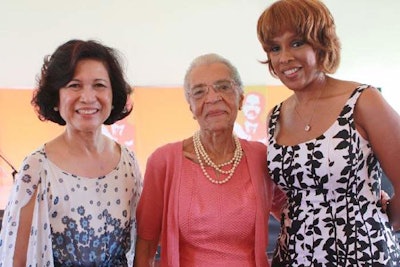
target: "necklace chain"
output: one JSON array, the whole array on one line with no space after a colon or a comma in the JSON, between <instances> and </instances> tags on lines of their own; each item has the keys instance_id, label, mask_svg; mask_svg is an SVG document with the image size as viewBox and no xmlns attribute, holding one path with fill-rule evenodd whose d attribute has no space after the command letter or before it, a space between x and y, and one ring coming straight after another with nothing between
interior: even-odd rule
<instances>
[{"instance_id":1,"label":"necklace chain","mask_svg":"<svg viewBox=\"0 0 400 267\"><path fill-rule=\"evenodd\" d=\"M217 164L212 161L201 142L200 137L200 133L198 130L193 136L194 149L201 168L204 174L209 181L215 184L223 184L229 181L232 177L243 155L243 153L240 142L237 136L233 135L236 147L232 159L226 162L221 164ZM216 180L211 177L208 173L205 167L205 164L212 167L219 173L227 175L227 177L222 180ZM233 164L232 168L228 170L224 170L221 168L230 164Z\"/></svg>"},{"instance_id":2,"label":"necklace chain","mask_svg":"<svg viewBox=\"0 0 400 267\"><path fill-rule=\"evenodd\" d=\"M294 95L296 103L295 107L294 108L296 113L303 122L305 124L304 131L309 132L311 129L311 122L313 118L315 113L316 107L322 95L323 91L324 88L322 88L318 97L315 101L312 112L310 119L309 118L308 122L305 121L298 111L297 107L299 104L299 102L296 95Z\"/></svg>"}]
</instances>

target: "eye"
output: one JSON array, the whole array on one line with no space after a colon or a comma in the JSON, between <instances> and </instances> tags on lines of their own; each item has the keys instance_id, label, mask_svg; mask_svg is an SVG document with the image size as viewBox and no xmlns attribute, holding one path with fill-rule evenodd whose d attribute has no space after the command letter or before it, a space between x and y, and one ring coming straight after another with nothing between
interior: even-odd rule
<instances>
[{"instance_id":1,"label":"eye","mask_svg":"<svg viewBox=\"0 0 400 267\"><path fill-rule=\"evenodd\" d=\"M272 52L276 52L280 51L280 47L277 45L273 45L269 46L269 51Z\"/></svg>"},{"instance_id":2,"label":"eye","mask_svg":"<svg viewBox=\"0 0 400 267\"><path fill-rule=\"evenodd\" d=\"M296 47L300 47L304 45L305 43L305 42L301 40L297 40L292 42L292 46L296 48Z\"/></svg>"},{"instance_id":3,"label":"eye","mask_svg":"<svg viewBox=\"0 0 400 267\"><path fill-rule=\"evenodd\" d=\"M214 88L219 91L224 92L230 91L232 89L232 85L231 82L227 81L221 81L223 82L219 82L215 84L214 83Z\"/></svg>"},{"instance_id":4,"label":"eye","mask_svg":"<svg viewBox=\"0 0 400 267\"><path fill-rule=\"evenodd\" d=\"M99 88L99 89L108 87L104 84L102 83L95 83L94 86L95 88Z\"/></svg>"},{"instance_id":5,"label":"eye","mask_svg":"<svg viewBox=\"0 0 400 267\"><path fill-rule=\"evenodd\" d=\"M80 84L77 82L71 82L67 84L66 87L66 88L70 88L71 89L76 90L80 89Z\"/></svg>"},{"instance_id":6,"label":"eye","mask_svg":"<svg viewBox=\"0 0 400 267\"><path fill-rule=\"evenodd\" d=\"M207 88L206 86L196 86L191 89L191 95L195 98L200 98L205 95Z\"/></svg>"}]
</instances>

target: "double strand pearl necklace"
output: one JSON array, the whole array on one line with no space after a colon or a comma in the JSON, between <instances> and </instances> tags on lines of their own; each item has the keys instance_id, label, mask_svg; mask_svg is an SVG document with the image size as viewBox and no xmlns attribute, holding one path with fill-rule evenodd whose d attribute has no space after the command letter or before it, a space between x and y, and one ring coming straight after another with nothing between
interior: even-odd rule
<instances>
[{"instance_id":1,"label":"double strand pearl necklace","mask_svg":"<svg viewBox=\"0 0 400 267\"><path fill-rule=\"evenodd\" d=\"M209 156L205 150L201 142L200 137L200 133L198 130L193 136L194 149L201 168L203 173L210 182L216 184L223 184L229 181L232 177L242 157L243 153L240 142L237 136L233 135L236 147L234 153L233 158L225 163L219 164L214 163ZM222 174L226 174L228 175L225 179L221 180L216 180L211 177L207 172L206 167L205 169L205 164L214 168L218 172ZM233 163L232 169L227 170L223 170L222 167L226 166Z\"/></svg>"}]
</instances>

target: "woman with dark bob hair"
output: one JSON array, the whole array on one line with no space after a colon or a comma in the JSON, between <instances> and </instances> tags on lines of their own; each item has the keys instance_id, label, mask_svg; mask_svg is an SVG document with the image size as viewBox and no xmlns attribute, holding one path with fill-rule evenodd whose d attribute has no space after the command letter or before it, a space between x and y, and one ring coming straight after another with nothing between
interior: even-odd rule
<instances>
[{"instance_id":1,"label":"woman with dark bob hair","mask_svg":"<svg viewBox=\"0 0 400 267\"><path fill-rule=\"evenodd\" d=\"M31 103L36 107L40 120L49 120L62 125L66 124L65 120L61 117L59 112L52 108L58 105L60 88L66 85L73 77L77 63L83 59L94 59L103 62L108 72L111 84L113 97L112 98L112 104L113 108L110 115L103 124L109 125L129 115L133 107L126 107L127 99L132 92L132 88L125 80L121 66L119 62L119 57L117 51L94 41L71 40L60 46L53 55L46 57L38 83L39 87Z\"/></svg>"},{"instance_id":2,"label":"woman with dark bob hair","mask_svg":"<svg viewBox=\"0 0 400 267\"><path fill-rule=\"evenodd\" d=\"M334 19L326 6L320 0L279 0L270 5L259 17L257 29L258 37L266 53L270 72L294 93L272 109L267 120L267 164L270 176L288 198L281 215L281 231L271 266L288 266L292 267L309 266L400 266L400 250L393 231L400 229L400 117L386 101L378 90L372 86L352 81L341 80L331 76L340 64L340 45L335 29ZM386 201L381 192L381 178L384 171L392 183L396 195Z\"/></svg>"},{"instance_id":3,"label":"woman with dark bob hair","mask_svg":"<svg viewBox=\"0 0 400 267\"><path fill-rule=\"evenodd\" d=\"M0 240L0 266L90 266L133 266L134 248L136 236L136 221L135 214L142 187L141 176L134 153L103 134L102 124L111 124L127 116L133 108L126 104L132 90L125 79L117 51L96 41L71 40L59 46L53 54L45 59L39 80L32 102L41 120L49 120L61 125L65 125L65 129L60 135L41 146L25 158L18 174L5 212Z\"/></svg>"}]
</instances>

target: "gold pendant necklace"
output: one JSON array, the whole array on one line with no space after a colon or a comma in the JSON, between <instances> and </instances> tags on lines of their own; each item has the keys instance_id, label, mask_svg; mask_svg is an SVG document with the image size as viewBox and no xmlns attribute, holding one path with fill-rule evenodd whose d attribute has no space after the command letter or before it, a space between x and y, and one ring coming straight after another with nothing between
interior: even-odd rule
<instances>
[{"instance_id":1,"label":"gold pendant necklace","mask_svg":"<svg viewBox=\"0 0 400 267\"><path fill-rule=\"evenodd\" d=\"M316 107L322 95L323 91L323 89L326 87L324 86L321 90L319 95L317 99L315 101L311 116L308 122L304 120L302 116L300 114L297 109L297 107L299 104L299 102L296 95L294 95L294 96L296 103L294 108L296 113L300 119L305 124L304 131L309 132L311 129L311 124L313 117L315 113Z\"/></svg>"}]
</instances>

